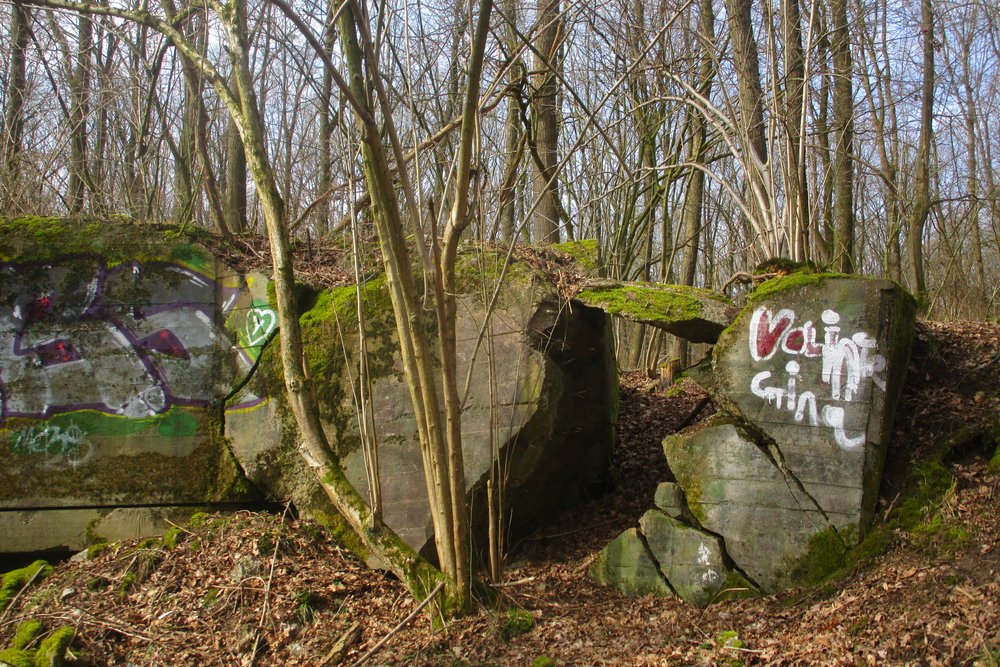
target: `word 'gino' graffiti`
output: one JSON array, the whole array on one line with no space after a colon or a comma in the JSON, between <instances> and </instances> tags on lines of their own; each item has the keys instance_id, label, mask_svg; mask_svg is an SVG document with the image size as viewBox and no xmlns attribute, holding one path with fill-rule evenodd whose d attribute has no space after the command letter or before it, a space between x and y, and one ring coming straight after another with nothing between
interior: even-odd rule
<instances>
[{"instance_id":1,"label":"word 'gino' graffiti","mask_svg":"<svg viewBox=\"0 0 1000 667\"><path fill-rule=\"evenodd\" d=\"M10 417L47 418L55 413L86 409L131 417L145 417L165 412L173 405L206 405L226 399L244 384L263 346L276 327L276 316L267 306L255 304L246 285L241 279L216 280L184 266L156 262L119 264L109 270L101 259L74 257L55 263L0 264L0 426ZM15 447L30 452L42 447L45 453L83 441L69 432L34 431L21 433ZM246 393L239 395L244 407L261 399Z\"/></svg>"},{"instance_id":2,"label":"word 'gino' graffiti","mask_svg":"<svg viewBox=\"0 0 1000 667\"><path fill-rule=\"evenodd\" d=\"M785 381L774 384L772 370L762 370L753 376L750 386L752 394L791 414L795 422L831 428L838 447L852 449L862 446L866 440L865 423L848 424L850 417L859 413L852 405L868 402L872 383L884 393L886 360L877 350L877 341L864 331L848 336L841 335L840 314L829 309L822 312L823 334L819 343L817 329L811 320L795 327L796 313L790 309L782 309L775 313L765 307L759 307L753 312L749 325L749 350L752 360L757 363L769 361L780 351L788 359L784 366ZM820 373L806 373L805 364L818 367ZM817 381L826 388L813 390L806 385ZM848 431L862 431L855 436Z\"/></svg>"}]
</instances>

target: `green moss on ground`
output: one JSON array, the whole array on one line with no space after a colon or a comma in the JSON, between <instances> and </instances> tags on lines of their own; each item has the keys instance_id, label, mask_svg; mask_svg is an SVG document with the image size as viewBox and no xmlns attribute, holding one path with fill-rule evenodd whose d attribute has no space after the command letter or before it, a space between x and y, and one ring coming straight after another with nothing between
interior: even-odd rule
<instances>
[{"instance_id":1,"label":"green moss on ground","mask_svg":"<svg viewBox=\"0 0 1000 667\"><path fill-rule=\"evenodd\" d=\"M36 639L45 630L42 622L36 619L28 619L20 624L17 629L11 644L11 648L18 649L28 649Z\"/></svg>"},{"instance_id":2,"label":"green moss on ground","mask_svg":"<svg viewBox=\"0 0 1000 667\"><path fill-rule=\"evenodd\" d=\"M807 549L807 554L796 562L792 568L791 579L796 585L813 586L821 583L833 573L840 571L844 566L846 561L847 549L842 538L833 526L815 534L810 538Z\"/></svg>"},{"instance_id":3,"label":"green moss on ground","mask_svg":"<svg viewBox=\"0 0 1000 667\"><path fill-rule=\"evenodd\" d=\"M65 664L65 656L75 636L75 629L71 626L63 626L54 631L50 636L43 640L34 657L35 667L60 667Z\"/></svg>"},{"instance_id":4,"label":"green moss on ground","mask_svg":"<svg viewBox=\"0 0 1000 667\"><path fill-rule=\"evenodd\" d=\"M996 475L1000 475L1000 445L998 445L991 460L989 461L988 466L989 471Z\"/></svg>"},{"instance_id":5,"label":"green moss on ground","mask_svg":"<svg viewBox=\"0 0 1000 667\"><path fill-rule=\"evenodd\" d=\"M504 621L500 627L499 632L503 641L508 641L514 637L527 633L534 627L535 622L534 615L529 611L517 609L508 610Z\"/></svg>"},{"instance_id":6,"label":"green moss on ground","mask_svg":"<svg viewBox=\"0 0 1000 667\"><path fill-rule=\"evenodd\" d=\"M65 657L75 635L75 629L71 626L62 626L43 639L36 648L31 648L44 633L43 623L35 619L29 619L19 626L11 645L0 652L0 664L6 664L12 667L61 667L66 664Z\"/></svg>"},{"instance_id":7,"label":"green moss on ground","mask_svg":"<svg viewBox=\"0 0 1000 667\"><path fill-rule=\"evenodd\" d=\"M0 610L5 609L24 587L31 582L37 582L53 573L53 567L43 560L37 560L26 567L10 571L3 575L0 585Z\"/></svg>"}]
</instances>

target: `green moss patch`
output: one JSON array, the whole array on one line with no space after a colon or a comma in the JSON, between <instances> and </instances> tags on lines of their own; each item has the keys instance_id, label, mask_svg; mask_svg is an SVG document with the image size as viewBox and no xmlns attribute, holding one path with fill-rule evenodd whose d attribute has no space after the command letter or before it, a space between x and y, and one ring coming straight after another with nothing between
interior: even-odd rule
<instances>
[{"instance_id":1,"label":"green moss patch","mask_svg":"<svg viewBox=\"0 0 1000 667\"><path fill-rule=\"evenodd\" d=\"M0 610L5 609L18 594L30 583L39 581L53 573L53 567L43 560L37 560L25 567L11 571L3 575L0 585Z\"/></svg>"},{"instance_id":2,"label":"green moss patch","mask_svg":"<svg viewBox=\"0 0 1000 667\"><path fill-rule=\"evenodd\" d=\"M815 585L821 583L832 574L842 569L846 561L847 549L842 538L832 526L813 535L809 541L806 555L793 566L791 578L797 585Z\"/></svg>"},{"instance_id":3,"label":"green moss patch","mask_svg":"<svg viewBox=\"0 0 1000 667\"><path fill-rule=\"evenodd\" d=\"M596 239L574 240L552 245L552 249L570 256L585 274L595 277L600 276L603 268L600 256L600 245Z\"/></svg>"},{"instance_id":4,"label":"green moss patch","mask_svg":"<svg viewBox=\"0 0 1000 667\"><path fill-rule=\"evenodd\" d=\"M705 300L728 304L727 300L719 294L699 288L669 285L661 285L628 283L620 284L597 285L582 291L575 297L585 304L601 308L609 313L656 325L660 323L666 324L681 321L702 318Z\"/></svg>"},{"instance_id":5,"label":"green moss patch","mask_svg":"<svg viewBox=\"0 0 1000 667\"><path fill-rule=\"evenodd\" d=\"M128 261L168 261L182 264L196 270L212 272L216 259L198 243L205 233L194 228L182 229L174 226L131 223L120 219L112 221L90 217L47 217L28 216L12 219L0 219L0 261L25 260L50 260L71 255L99 256L110 265Z\"/></svg>"}]
</instances>

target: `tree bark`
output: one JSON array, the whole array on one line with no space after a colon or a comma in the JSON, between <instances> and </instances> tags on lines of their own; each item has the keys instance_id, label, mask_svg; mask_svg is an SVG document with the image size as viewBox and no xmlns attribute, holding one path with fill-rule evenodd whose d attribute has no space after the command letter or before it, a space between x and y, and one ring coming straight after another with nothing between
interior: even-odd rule
<instances>
[{"instance_id":1,"label":"tree bark","mask_svg":"<svg viewBox=\"0 0 1000 667\"><path fill-rule=\"evenodd\" d=\"M560 85L557 73L561 71L561 58L562 22L560 14L560 0L539 0L536 16L538 28L535 88L532 104L534 115L534 138L540 164L533 170L534 198L540 202L533 215L534 242L545 245L559 242L560 216L559 193L556 172L558 160L558 112Z\"/></svg>"},{"instance_id":2,"label":"tree bark","mask_svg":"<svg viewBox=\"0 0 1000 667\"><path fill-rule=\"evenodd\" d=\"M772 236L775 230L770 229L758 195L768 192L761 169L768 162L768 155L763 114L763 95L757 46L751 18L752 0L726 0L735 69L738 82L739 120L740 139L745 155L741 161L746 173L747 185L750 192L749 207L752 227L763 232L766 238L750 239L754 246L762 249L765 254L774 255L781 252L780 243Z\"/></svg>"},{"instance_id":3,"label":"tree bark","mask_svg":"<svg viewBox=\"0 0 1000 667\"><path fill-rule=\"evenodd\" d=\"M27 7L18 1L12 5L10 66L6 98L7 102L4 115L3 154L3 199L0 203L5 211L19 208L15 203L19 198L21 174L20 162L23 150L24 115L24 103L27 84L26 65L26 54L30 29L30 13Z\"/></svg>"},{"instance_id":4,"label":"tree bark","mask_svg":"<svg viewBox=\"0 0 1000 667\"><path fill-rule=\"evenodd\" d=\"M92 40L93 29L91 17L82 13L78 19L78 48L75 70L72 80L72 105L70 117L70 144L71 150L67 201L70 214L79 214L84 210L86 186L89 181L87 152L88 144L87 122L89 115Z\"/></svg>"},{"instance_id":5,"label":"tree bark","mask_svg":"<svg viewBox=\"0 0 1000 667\"><path fill-rule=\"evenodd\" d=\"M847 0L831 0L832 29L831 48L833 63L833 108L836 143L833 169L834 175L834 220L833 265L839 272L850 273L855 270L856 256L853 183L854 155L853 139L854 123L852 68L848 27Z\"/></svg>"},{"instance_id":6,"label":"tree bark","mask_svg":"<svg viewBox=\"0 0 1000 667\"><path fill-rule=\"evenodd\" d=\"M925 311L928 306L923 254L923 232L930 209L930 166L933 125L934 79L935 68L934 57L934 22L932 0L921 0L921 26L923 59L920 116L921 121L918 145L914 199L908 230L908 248L910 256L911 282L910 286L921 310Z\"/></svg>"},{"instance_id":7,"label":"tree bark","mask_svg":"<svg viewBox=\"0 0 1000 667\"><path fill-rule=\"evenodd\" d=\"M807 176L805 171L803 122L805 83L805 59L802 42L800 9L798 0L783 0L783 14L782 19L785 62L785 109L786 165L787 215L792 260L803 261L809 257L809 208Z\"/></svg>"}]
</instances>

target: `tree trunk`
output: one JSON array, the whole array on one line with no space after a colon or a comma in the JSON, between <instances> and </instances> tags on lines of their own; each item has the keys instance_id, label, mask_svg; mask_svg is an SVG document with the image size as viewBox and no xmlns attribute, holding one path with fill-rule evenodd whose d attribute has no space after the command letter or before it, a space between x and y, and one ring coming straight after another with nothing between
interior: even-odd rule
<instances>
[{"instance_id":1,"label":"tree trunk","mask_svg":"<svg viewBox=\"0 0 1000 667\"><path fill-rule=\"evenodd\" d=\"M762 250L765 255L775 255L781 251L779 239L774 238L775 230L771 229L761 202L758 197L769 190L765 184L765 176L761 170L768 160L768 155L763 114L763 96L757 47L751 16L752 0L726 0L735 69L738 85L740 141L745 155L742 160L742 165L745 169L749 194L749 211L751 227L763 234L765 238L748 239L754 246Z\"/></svg>"},{"instance_id":2,"label":"tree trunk","mask_svg":"<svg viewBox=\"0 0 1000 667\"><path fill-rule=\"evenodd\" d=\"M87 146L88 140L87 123L89 114L92 37L93 31L92 20L88 15L80 14L78 22L78 48L75 72L72 78L72 105L70 117L70 144L71 150L67 201L70 214L81 214L84 208L86 187L89 181L88 174Z\"/></svg>"},{"instance_id":3,"label":"tree trunk","mask_svg":"<svg viewBox=\"0 0 1000 667\"><path fill-rule=\"evenodd\" d=\"M910 256L911 288L921 309L925 311L928 306L924 268L922 239L924 227L930 211L930 168L933 116L934 74L935 70L934 55L934 33L933 10L931 0L921 0L921 26L923 54L921 105L920 117L921 121L918 145L914 199L908 232L908 248Z\"/></svg>"},{"instance_id":4,"label":"tree trunk","mask_svg":"<svg viewBox=\"0 0 1000 667\"><path fill-rule=\"evenodd\" d=\"M786 161L787 215L792 260L803 261L809 257L809 208L807 176L805 171L804 148L805 139L803 122L805 83L805 59L802 42L800 9L798 0L783 0L783 38L785 49L785 117Z\"/></svg>"},{"instance_id":5,"label":"tree trunk","mask_svg":"<svg viewBox=\"0 0 1000 667\"><path fill-rule=\"evenodd\" d=\"M23 150L24 114L24 101L27 84L26 67L26 56L30 27L30 13L27 7L16 1L12 6L10 71L8 75L7 102L4 118L4 134L2 138L3 152L3 198L0 203L4 211L19 210L21 170L20 164Z\"/></svg>"},{"instance_id":6,"label":"tree trunk","mask_svg":"<svg viewBox=\"0 0 1000 667\"><path fill-rule=\"evenodd\" d=\"M540 0L537 10L538 36L536 46L539 55L536 61L536 83L533 99L535 144L540 164L533 170L534 198L540 202L533 215L534 241L543 245L559 242L560 210L556 170L558 159L558 108L560 85L557 73L561 71L561 59L562 21L560 15L560 0Z\"/></svg>"},{"instance_id":7,"label":"tree trunk","mask_svg":"<svg viewBox=\"0 0 1000 667\"><path fill-rule=\"evenodd\" d=\"M853 182L853 144L854 122L852 68L848 28L847 0L832 0L831 5L832 32L831 45L833 64L833 109L836 144L833 169L834 187L834 220L833 265L839 272L848 273L854 272L856 257Z\"/></svg>"},{"instance_id":8,"label":"tree trunk","mask_svg":"<svg viewBox=\"0 0 1000 667\"><path fill-rule=\"evenodd\" d=\"M225 140L225 203L224 210L226 227L233 233L245 233L248 229L247 196L247 160L235 119L229 118L226 125ZM233 17L241 34L247 34L247 9L245 1L233 2ZM236 86L232 82L231 87Z\"/></svg>"},{"instance_id":9,"label":"tree trunk","mask_svg":"<svg viewBox=\"0 0 1000 667\"><path fill-rule=\"evenodd\" d=\"M516 234L516 209L519 178L519 165L523 152L523 136L521 114L521 96L523 92L525 74L522 56L517 55L519 47L517 32L518 8L518 0L506 0L505 9L509 23L507 27L507 51L515 57L510 66L508 77L509 90L506 108L505 135L505 179L499 193L500 217L500 235L505 242L514 242Z\"/></svg>"}]
</instances>

